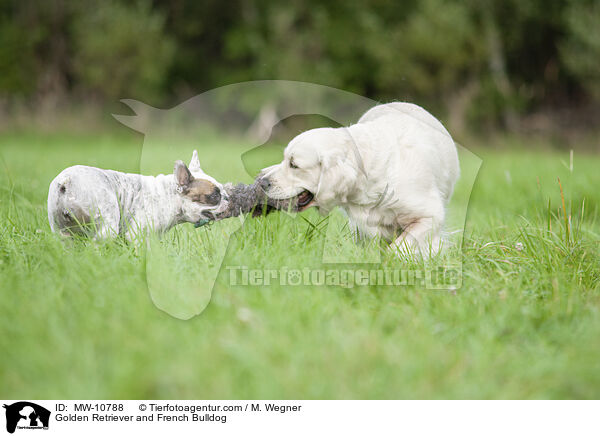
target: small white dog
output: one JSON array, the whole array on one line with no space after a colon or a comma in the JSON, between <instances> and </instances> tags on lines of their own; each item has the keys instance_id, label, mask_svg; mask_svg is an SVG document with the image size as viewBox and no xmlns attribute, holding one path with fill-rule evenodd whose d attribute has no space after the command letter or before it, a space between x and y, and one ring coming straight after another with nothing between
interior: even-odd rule
<instances>
[{"instance_id":1,"label":"small white dog","mask_svg":"<svg viewBox=\"0 0 600 436\"><path fill-rule=\"evenodd\" d=\"M441 244L441 232L445 217L445 209L459 175L459 164L456 146L451 136L437 119L417 105L399 102L376 106L365 113L355 125L338 128L319 128L302 132L287 145L282 163L264 169L259 177L260 183L267 195L275 199L292 199L298 212L314 205L325 215L338 205L347 213L352 228L359 237L371 237L380 236L392 244L392 248L406 254L420 252L425 258L438 252Z\"/></svg>"},{"instance_id":2,"label":"small white dog","mask_svg":"<svg viewBox=\"0 0 600 436\"><path fill-rule=\"evenodd\" d=\"M151 230L161 233L180 223L187 222L194 223L211 218L213 213L218 213L227 208L228 202L226 193L220 183L202 171L195 149L188 168L181 160L175 163L174 173L170 175L147 176L131 174L79 165L65 169L50 184L48 199L48 217L52 231L67 235L74 233L86 234L97 239L109 238L124 235L127 240L132 241L138 234Z\"/></svg>"}]
</instances>

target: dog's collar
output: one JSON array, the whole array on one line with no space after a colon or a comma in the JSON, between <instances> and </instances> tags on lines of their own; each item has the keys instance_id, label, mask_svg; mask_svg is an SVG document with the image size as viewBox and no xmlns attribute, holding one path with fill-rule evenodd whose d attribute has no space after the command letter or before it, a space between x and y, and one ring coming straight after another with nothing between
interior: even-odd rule
<instances>
[{"instance_id":1,"label":"dog's collar","mask_svg":"<svg viewBox=\"0 0 600 436\"><path fill-rule=\"evenodd\" d=\"M197 228L201 227L207 224L212 220L209 219L200 219L200 220L194 223L194 227Z\"/></svg>"}]
</instances>

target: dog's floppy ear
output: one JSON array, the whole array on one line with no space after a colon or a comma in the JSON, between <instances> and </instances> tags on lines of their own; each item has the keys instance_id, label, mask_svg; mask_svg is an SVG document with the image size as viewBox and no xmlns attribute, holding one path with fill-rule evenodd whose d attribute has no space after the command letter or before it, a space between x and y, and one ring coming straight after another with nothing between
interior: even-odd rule
<instances>
[{"instance_id":1,"label":"dog's floppy ear","mask_svg":"<svg viewBox=\"0 0 600 436\"><path fill-rule=\"evenodd\" d=\"M192 172L202 172L202 171L198 157L198 155L197 150L193 150L193 154L189 165L189 170Z\"/></svg>"},{"instance_id":2,"label":"dog's floppy ear","mask_svg":"<svg viewBox=\"0 0 600 436\"><path fill-rule=\"evenodd\" d=\"M178 191L180 191L191 183L193 179L193 177L188 168L183 161L179 160L175 162L174 170L174 174L176 182L178 186Z\"/></svg>"},{"instance_id":3,"label":"dog's floppy ear","mask_svg":"<svg viewBox=\"0 0 600 436\"><path fill-rule=\"evenodd\" d=\"M359 174L359 172L352 155L340 151L333 154L319 156L320 160L321 169L316 196L320 205L330 202L335 203L343 203L347 201L347 196L354 190Z\"/></svg>"}]
</instances>

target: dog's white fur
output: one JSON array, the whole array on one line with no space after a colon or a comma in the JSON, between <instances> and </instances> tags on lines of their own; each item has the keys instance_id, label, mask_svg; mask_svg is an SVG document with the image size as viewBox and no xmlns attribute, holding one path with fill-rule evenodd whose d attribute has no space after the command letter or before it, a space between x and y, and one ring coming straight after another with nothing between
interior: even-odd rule
<instances>
[{"instance_id":1,"label":"dog's white fur","mask_svg":"<svg viewBox=\"0 0 600 436\"><path fill-rule=\"evenodd\" d=\"M228 203L225 191L220 183L202 171L196 150L194 150L188 173L183 161L176 162L174 174L153 176L131 174L79 165L64 169L50 184L48 199L48 217L52 231L68 236L72 233L83 233L98 239L112 238L122 234L129 242L140 234L151 230L161 234L175 225L185 222L197 222L204 218L203 212L208 211L218 213L226 209ZM204 204L190 199L184 195L184 186L178 176L178 167L183 175L191 174L193 180L198 179L207 181L220 191L221 199L218 205Z\"/></svg>"},{"instance_id":2,"label":"dog's white fur","mask_svg":"<svg viewBox=\"0 0 600 436\"><path fill-rule=\"evenodd\" d=\"M361 238L380 236L392 243L392 249L405 253L421 253L425 258L440 250L441 240L440 236L445 217L445 208L450 198L459 175L459 164L456 146L451 136L438 120L422 108L413 104L396 102L373 107L362 116L357 123L349 127L312 129L297 135L287 146L281 163L265 169L261 174L267 194L276 199L293 198L306 189L314 195L314 200L306 207L317 206L324 215L338 205L347 213L351 226Z\"/></svg>"}]
</instances>

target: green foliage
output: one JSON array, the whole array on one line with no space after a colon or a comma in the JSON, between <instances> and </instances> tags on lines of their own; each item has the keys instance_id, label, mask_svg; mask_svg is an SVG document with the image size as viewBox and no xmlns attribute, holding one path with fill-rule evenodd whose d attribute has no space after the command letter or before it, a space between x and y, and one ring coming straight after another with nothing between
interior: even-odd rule
<instances>
[{"instance_id":1,"label":"green foliage","mask_svg":"<svg viewBox=\"0 0 600 436\"><path fill-rule=\"evenodd\" d=\"M132 3L120 3L112 0L100 3L90 11L81 14L73 26L74 54L73 65L75 77L79 80L81 86L87 88L106 99L113 100L125 97L148 99L154 97L164 84L164 79L174 54L174 42L163 33L164 19L162 15L152 10L148 1L139 1Z\"/></svg>"},{"instance_id":2,"label":"green foliage","mask_svg":"<svg viewBox=\"0 0 600 436\"><path fill-rule=\"evenodd\" d=\"M568 70L581 81L582 85L587 88L596 99L600 99L600 1L590 2L571 2L566 11L565 24L567 36L561 47L561 55Z\"/></svg>"},{"instance_id":3,"label":"green foliage","mask_svg":"<svg viewBox=\"0 0 600 436\"><path fill-rule=\"evenodd\" d=\"M366 73L360 71L371 58L359 38L348 36L364 33L363 28L369 24L364 21L370 14L369 8L365 9L352 2L288 2L278 3L258 0L244 3L244 19L228 32L226 42L227 56L234 61L245 61L248 65L248 70L232 75L268 79L306 80L310 76L314 77L318 83L339 87L347 87L351 90L363 93L365 84L357 75Z\"/></svg>"},{"instance_id":4,"label":"green foliage","mask_svg":"<svg viewBox=\"0 0 600 436\"><path fill-rule=\"evenodd\" d=\"M6 0L0 7L0 91L9 96L24 94L35 97L59 97L72 92L80 92L79 97L91 95L103 101L113 101L120 98L131 97L150 99L162 94L167 71L172 61L175 47L173 40L164 33L164 15L159 11L153 10L149 1L142 0L131 2L112 0L104 2L38 2L34 0Z\"/></svg>"},{"instance_id":5,"label":"green foliage","mask_svg":"<svg viewBox=\"0 0 600 436\"><path fill-rule=\"evenodd\" d=\"M481 1L437 0L412 1L372 0L360 3L337 0L322 2L317 0L277 2L267 0L197 1L187 0L122 0L70 2L41 2L34 0L3 0L0 5L0 98L26 97L34 101L39 97L94 97L105 104L126 97L167 104L221 85L247 80L280 79L306 81L342 88L380 101L411 100L448 117L452 128L465 125L510 126L515 116L540 108L551 108L583 101L599 104L600 38L597 23L600 18L598 1L490 0Z\"/></svg>"},{"instance_id":6,"label":"green foliage","mask_svg":"<svg viewBox=\"0 0 600 436\"><path fill-rule=\"evenodd\" d=\"M377 79L381 86L401 94L411 94L424 98L434 95L443 97L454 92L483 70L486 55L484 43L479 36L481 31L474 19L473 12L465 3L434 0L427 0L419 3L418 7L408 15L406 21L398 24L391 31L381 35L383 38L370 47L377 56L377 64L382 66Z\"/></svg>"},{"instance_id":7,"label":"green foliage","mask_svg":"<svg viewBox=\"0 0 600 436\"><path fill-rule=\"evenodd\" d=\"M17 95L26 93L32 90L32 83L36 77L33 76L34 64L34 56L32 52L35 40L30 33L25 39L23 33L18 25L12 21L6 16L0 16L0 72L0 93L5 93L9 92Z\"/></svg>"},{"instance_id":8,"label":"green foliage","mask_svg":"<svg viewBox=\"0 0 600 436\"><path fill-rule=\"evenodd\" d=\"M59 8L49 2L37 2L33 0L5 0L0 2L0 97L29 96L35 97L48 91L62 93L66 71L65 24L71 15L72 9L71 5L60 4Z\"/></svg>"}]
</instances>

